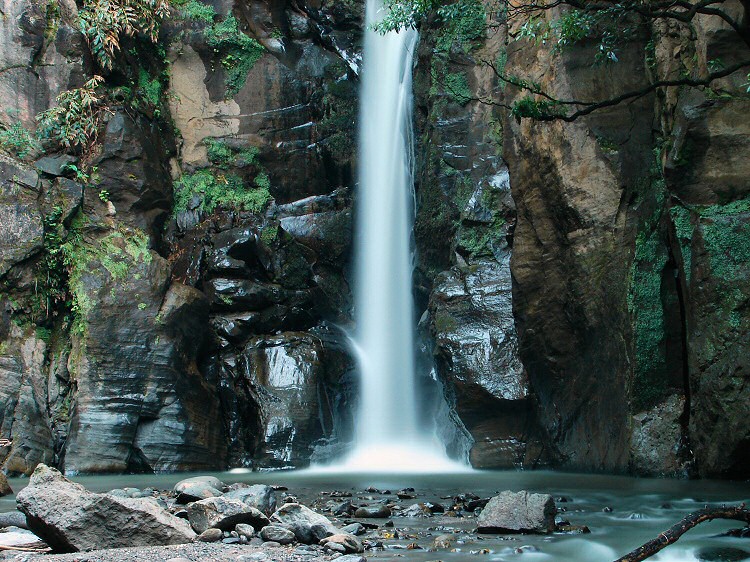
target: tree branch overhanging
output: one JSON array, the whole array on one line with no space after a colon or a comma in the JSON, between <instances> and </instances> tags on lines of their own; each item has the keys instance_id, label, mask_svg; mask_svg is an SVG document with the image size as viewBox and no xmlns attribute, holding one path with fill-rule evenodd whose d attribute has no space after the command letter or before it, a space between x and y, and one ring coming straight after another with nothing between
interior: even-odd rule
<instances>
[{"instance_id":1,"label":"tree branch overhanging","mask_svg":"<svg viewBox=\"0 0 750 562\"><path fill-rule=\"evenodd\" d=\"M738 506L707 507L703 509L689 514L657 537L618 559L614 562L639 562L652 556L667 546L674 543L686 532L701 523L716 519L720 519L740 521L750 524L750 512L744 503Z\"/></svg>"}]
</instances>

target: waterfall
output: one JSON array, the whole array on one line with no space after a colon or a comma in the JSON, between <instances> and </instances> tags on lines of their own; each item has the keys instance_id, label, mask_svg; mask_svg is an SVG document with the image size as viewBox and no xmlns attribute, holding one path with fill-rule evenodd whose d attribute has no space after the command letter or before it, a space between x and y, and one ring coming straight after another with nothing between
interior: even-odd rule
<instances>
[{"instance_id":1,"label":"waterfall","mask_svg":"<svg viewBox=\"0 0 750 562\"><path fill-rule=\"evenodd\" d=\"M354 339L361 377L359 410L355 419L356 427L353 453L343 463L344 469L370 471L454 471L464 467L447 459L444 445L436 439L434 428L419 427L418 418L418 397L415 367L415 316L412 289L413 264L411 239L414 215L413 190L412 69L414 52L418 37L417 32L411 29L381 35L371 27L385 15L382 0L367 0L367 10L360 115L359 189L356 240L356 275L355 284L357 333Z\"/></svg>"}]
</instances>

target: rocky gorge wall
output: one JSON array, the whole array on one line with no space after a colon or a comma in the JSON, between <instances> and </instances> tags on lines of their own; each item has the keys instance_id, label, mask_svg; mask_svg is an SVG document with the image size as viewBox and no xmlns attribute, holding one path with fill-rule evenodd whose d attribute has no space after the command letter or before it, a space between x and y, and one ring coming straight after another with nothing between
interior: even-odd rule
<instances>
[{"instance_id":1,"label":"rocky gorge wall","mask_svg":"<svg viewBox=\"0 0 750 562\"><path fill-rule=\"evenodd\" d=\"M227 0L176 3L155 47L143 38L129 38L107 78L109 104L96 148L89 156L15 142L60 95L99 72L76 25L75 2L4 1L0 32L0 90L8 104L0 120L7 132L0 161L0 434L14 443L1 451L5 471L29 474L40 461L73 472L197 470L243 466L274 468L300 466L342 451L351 432L356 383L344 333L351 324L351 239L356 161L356 113L363 3L358 1ZM749 102L740 78L730 77L708 89L669 89L565 123L517 119L504 108L525 94L497 77L497 69L527 77L561 98L604 98L645 85L654 73L678 76L720 58L726 65L742 57L743 44L709 17L688 26L658 27L624 45L616 64L593 66L593 43L557 52L548 45L518 39L490 2L477 4L448 26L434 18L423 22L414 72L416 128L416 293L423 346L450 407L462 431L450 437L452 451L465 451L476 468L552 467L646 474L746 477L748 343Z\"/></svg>"}]
</instances>

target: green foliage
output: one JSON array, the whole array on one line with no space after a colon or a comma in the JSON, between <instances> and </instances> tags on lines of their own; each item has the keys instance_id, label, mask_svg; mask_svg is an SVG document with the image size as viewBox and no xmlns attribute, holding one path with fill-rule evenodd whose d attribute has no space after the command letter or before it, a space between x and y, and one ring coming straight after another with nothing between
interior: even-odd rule
<instances>
[{"instance_id":1,"label":"green foliage","mask_svg":"<svg viewBox=\"0 0 750 562\"><path fill-rule=\"evenodd\" d=\"M169 8L167 0L84 0L83 6L79 11L79 28L86 38L92 53L103 69L111 69L123 37L141 34L148 36L154 44L158 37L162 18L168 14Z\"/></svg>"},{"instance_id":2,"label":"green foliage","mask_svg":"<svg viewBox=\"0 0 750 562\"><path fill-rule=\"evenodd\" d=\"M184 18L195 21L199 21L211 24L217 15L215 9L211 6L198 1L199 0L172 0L172 4L178 7L180 13Z\"/></svg>"},{"instance_id":3,"label":"green foliage","mask_svg":"<svg viewBox=\"0 0 750 562\"><path fill-rule=\"evenodd\" d=\"M161 81L157 78L152 78L146 70L142 68L139 69L138 90L139 98L148 104L154 107L158 107L161 103L163 92L163 87Z\"/></svg>"},{"instance_id":4,"label":"green foliage","mask_svg":"<svg viewBox=\"0 0 750 562\"><path fill-rule=\"evenodd\" d=\"M58 105L38 115L37 120L39 124L37 132L38 137L43 140L48 140L64 148L87 148L93 143L98 134L102 113L106 111L104 103L105 99L100 89L104 79L100 76L95 76L80 87L61 93L56 99Z\"/></svg>"},{"instance_id":5,"label":"green foliage","mask_svg":"<svg viewBox=\"0 0 750 562\"><path fill-rule=\"evenodd\" d=\"M248 74L255 64L263 55L265 51L262 45L255 40L249 37L239 29L238 22L234 16L230 16L222 21L214 24L203 32L208 46L212 48L216 54L221 57L221 63L225 70L226 74L225 82L226 96L230 97L240 91L244 85Z\"/></svg>"},{"instance_id":6,"label":"green foliage","mask_svg":"<svg viewBox=\"0 0 750 562\"><path fill-rule=\"evenodd\" d=\"M466 75L463 73L450 73L445 76L444 84L445 92L449 95L450 99L461 105L465 105L472 99L472 95Z\"/></svg>"},{"instance_id":7,"label":"green foliage","mask_svg":"<svg viewBox=\"0 0 750 562\"><path fill-rule=\"evenodd\" d=\"M525 97L515 102L511 109L511 114L518 118L522 118L543 119L560 113L559 105L552 101L548 100L537 100L530 96Z\"/></svg>"},{"instance_id":8,"label":"green foliage","mask_svg":"<svg viewBox=\"0 0 750 562\"><path fill-rule=\"evenodd\" d=\"M88 288L84 282L84 277L97 267L103 267L115 281L125 280L130 274L133 267L139 263L150 263L152 258L149 248L149 236L139 230L115 230L101 237L90 240L85 239L83 231L86 225L86 220L80 213L71 225L69 237L61 247L64 263L69 276L68 288L72 296L71 307L73 318L72 332L80 336L87 335L87 318L93 309L93 302Z\"/></svg>"},{"instance_id":9,"label":"green foliage","mask_svg":"<svg viewBox=\"0 0 750 562\"><path fill-rule=\"evenodd\" d=\"M416 28L421 17L437 6L438 2L435 0L385 0L384 5L387 12L385 17L379 22L373 28L380 33L385 33L406 28Z\"/></svg>"},{"instance_id":10,"label":"green foliage","mask_svg":"<svg viewBox=\"0 0 750 562\"><path fill-rule=\"evenodd\" d=\"M259 151L257 147L251 147L240 149L236 149L229 146L226 142L212 138L208 138L203 141L207 148L207 155L210 162L215 165L225 169L229 167L244 167L256 164L257 158Z\"/></svg>"},{"instance_id":11,"label":"green foliage","mask_svg":"<svg viewBox=\"0 0 750 562\"><path fill-rule=\"evenodd\" d=\"M14 123L9 127L0 131L0 148L22 159L39 150L40 148L38 143L30 131L24 127L19 123Z\"/></svg>"},{"instance_id":12,"label":"green foliage","mask_svg":"<svg viewBox=\"0 0 750 562\"><path fill-rule=\"evenodd\" d=\"M441 7L436 10L442 21L438 31L436 42L436 50L447 53L454 49L459 49L465 52L469 52L478 46L480 40L486 36L486 15L484 4L479 0L462 0Z\"/></svg>"},{"instance_id":13,"label":"green foliage","mask_svg":"<svg viewBox=\"0 0 750 562\"><path fill-rule=\"evenodd\" d=\"M198 209L211 214L217 207L261 213L271 198L269 191L270 183L267 175L263 172L259 173L255 180L256 188L250 188L246 187L241 178L233 174L226 174L214 175L210 170L200 170L192 174L184 174L174 185L175 199L173 215L186 211L192 198L197 195L202 199Z\"/></svg>"}]
</instances>

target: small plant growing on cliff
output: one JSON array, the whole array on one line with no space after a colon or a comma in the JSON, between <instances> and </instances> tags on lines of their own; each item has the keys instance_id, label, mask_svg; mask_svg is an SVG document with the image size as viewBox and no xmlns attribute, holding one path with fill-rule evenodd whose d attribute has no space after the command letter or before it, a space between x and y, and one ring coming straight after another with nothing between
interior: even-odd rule
<instances>
[{"instance_id":1,"label":"small plant growing on cliff","mask_svg":"<svg viewBox=\"0 0 750 562\"><path fill-rule=\"evenodd\" d=\"M38 143L30 131L24 127L19 123L15 123L9 127L0 131L0 148L22 159L35 152L40 148Z\"/></svg>"},{"instance_id":2,"label":"small plant growing on cliff","mask_svg":"<svg viewBox=\"0 0 750 562\"><path fill-rule=\"evenodd\" d=\"M40 139L50 141L64 148L80 148L86 151L94 142L97 138L102 117L108 110L105 103L105 96L101 90L104 79L100 76L95 76L82 86L62 93L56 99L58 105L38 115L37 120L39 124L37 134Z\"/></svg>"},{"instance_id":3,"label":"small plant growing on cliff","mask_svg":"<svg viewBox=\"0 0 750 562\"><path fill-rule=\"evenodd\" d=\"M259 43L242 32L239 28L239 24L234 16L230 16L220 22L216 23L205 30L204 35L208 46L212 48L217 55L221 56L221 63L226 73L225 83L226 87L226 96L230 97L240 91L244 85L249 72L265 52L264 47Z\"/></svg>"},{"instance_id":4,"label":"small plant growing on cliff","mask_svg":"<svg viewBox=\"0 0 750 562\"><path fill-rule=\"evenodd\" d=\"M269 191L270 183L267 175L263 172L259 173L255 180L255 188L246 186L241 178L233 174L222 174L214 175L210 170L200 170L192 174L185 174L174 184L175 200L173 216L187 210L193 197L197 195L201 200L198 208L210 214L218 207L260 213L266 206L271 198Z\"/></svg>"},{"instance_id":5,"label":"small plant growing on cliff","mask_svg":"<svg viewBox=\"0 0 750 562\"><path fill-rule=\"evenodd\" d=\"M196 0L172 0L172 4L177 7L181 15L185 18L194 21L199 21L211 24L217 15L215 9L211 6L200 2Z\"/></svg>"}]
</instances>

